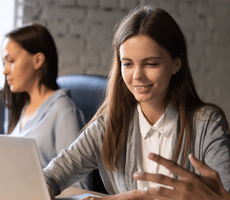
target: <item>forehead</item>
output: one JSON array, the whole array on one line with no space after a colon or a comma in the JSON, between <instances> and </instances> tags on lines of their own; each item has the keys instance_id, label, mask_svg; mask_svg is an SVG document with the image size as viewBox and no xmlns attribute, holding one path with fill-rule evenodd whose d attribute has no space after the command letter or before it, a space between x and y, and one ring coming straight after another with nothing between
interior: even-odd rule
<instances>
[{"instance_id":1,"label":"forehead","mask_svg":"<svg viewBox=\"0 0 230 200\"><path fill-rule=\"evenodd\" d=\"M126 40L120 47L119 51L121 58L124 57L140 57L147 56L145 57L152 56L160 57L162 56L169 53L166 50L154 40L150 37L145 35L137 35Z\"/></svg>"},{"instance_id":2,"label":"forehead","mask_svg":"<svg viewBox=\"0 0 230 200\"><path fill-rule=\"evenodd\" d=\"M22 52L24 50L18 43L13 40L9 38L5 38L2 44L2 56L5 57L7 55L12 54L16 54Z\"/></svg>"}]
</instances>

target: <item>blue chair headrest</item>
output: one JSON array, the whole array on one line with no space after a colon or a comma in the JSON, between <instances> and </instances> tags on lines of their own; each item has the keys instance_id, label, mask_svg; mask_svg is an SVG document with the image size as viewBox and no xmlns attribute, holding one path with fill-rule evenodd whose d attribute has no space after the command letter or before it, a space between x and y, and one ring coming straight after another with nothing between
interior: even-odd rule
<instances>
[{"instance_id":1,"label":"blue chair headrest","mask_svg":"<svg viewBox=\"0 0 230 200\"><path fill-rule=\"evenodd\" d=\"M89 119L90 120L97 110L102 103L105 97L107 82L107 78L106 76L94 75L67 75L65 76L61 76L57 78L57 82L60 88L63 88L68 90L69 91L69 95L72 100L78 108L80 108L83 112L88 123Z\"/></svg>"}]
</instances>

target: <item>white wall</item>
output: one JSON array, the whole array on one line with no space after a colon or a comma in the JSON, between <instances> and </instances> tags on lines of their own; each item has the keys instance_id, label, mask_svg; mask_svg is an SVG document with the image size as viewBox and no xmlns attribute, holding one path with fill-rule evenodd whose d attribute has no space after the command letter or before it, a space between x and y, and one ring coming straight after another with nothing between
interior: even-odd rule
<instances>
[{"instance_id":1,"label":"white wall","mask_svg":"<svg viewBox=\"0 0 230 200\"><path fill-rule=\"evenodd\" d=\"M162 7L170 13L176 20L181 27L187 37L189 50L190 62L193 75L198 92L203 100L216 103L224 109L230 123L230 69L229 65L230 61L230 0L128 0L25 0L23 19L23 24L32 21L41 23L47 26L54 37L58 47L60 59L60 75L69 74L81 73L90 74L108 74L111 58L111 35L114 25L128 13L130 9L134 8L139 4L150 4Z\"/></svg>"},{"instance_id":2,"label":"white wall","mask_svg":"<svg viewBox=\"0 0 230 200\"><path fill-rule=\"evenodd\" d=\"M5 34L5 33L13 29L14 25L14 0L0 0L0 27L1 25L0 32L0 46L2 43L3 38ZM2 59L1 59L0 64L0 90L3 86L4 84L4 77L2 73L3 70ZM2 58L1 53L0 51L0 59L1 57Z\"/></svg>"}]
</instances>

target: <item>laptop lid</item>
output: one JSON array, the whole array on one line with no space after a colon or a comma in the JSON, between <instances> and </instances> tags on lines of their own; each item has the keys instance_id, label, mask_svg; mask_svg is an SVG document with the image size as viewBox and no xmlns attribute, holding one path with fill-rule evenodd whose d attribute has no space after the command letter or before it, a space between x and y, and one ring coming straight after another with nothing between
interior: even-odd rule
<instances>
[{"instance_id":1,"label":"laptop lid","mask_svg":"<svg viewBox=\"0 0 230 200\"><path fill-rule=\"evenodd\" d=\"M0 135L0 199L3 200L50 200L50 198L45 180L37 151L36 145L34 139L30 138L22 138L7 136Z\"/></svg>"}]
</instances>

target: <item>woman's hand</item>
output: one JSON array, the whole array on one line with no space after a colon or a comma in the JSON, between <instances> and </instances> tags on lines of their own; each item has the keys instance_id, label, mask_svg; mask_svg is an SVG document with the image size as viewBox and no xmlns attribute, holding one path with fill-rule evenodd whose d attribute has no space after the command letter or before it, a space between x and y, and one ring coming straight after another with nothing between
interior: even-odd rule
<instances>
[{"instance_id":1,"label":"woman's hand","mask_svg":"<svg viewBox=\"0 0 230 200\"><path fill-rule=\"evenodd\" d=\"M48 183L47 184L48 189L51 199L51 200L55 200L54 193L52 189Z\"/></svg>"},{"instance_id":2,"label":"woman's hand","mask_svg":"<svg viewBox=\"0 0 230 200\"><path fill-rule=\"evenodd\" d=\"M203 175L201 176L189 171L178 165L174 162L170 160L165 159L160 156L151 153L149 155L149 159L162 165L168 169L175 174L179 175L179 180L159 174L139 173L134 173L134 178L137 180L143 180L150 181L170 186L175 189L171 189L162 187L156 188L149 188L142 197L142 199L148 199L149 195L152 195L152 199L156 199L156 197L165 197L170 199L183 200L192 200L196 199L209 200L230 200L230 195L226 192L221 183L219 176L217 172L213 170L204 163L198 160L192 155L189 156L190 161L195 168Z\"/></svg>"},{"instance_id":3,"label":"woman's hand","mask_svg":"<svg viewBox=\"0 0 230 200\"><path fill-rule=\"evenodd\" d=\"M130 191L114 195L112 195L104 197L91 197L89 196L83 199L84 200L155 200L155 199L152 194L148 194L146 191L140 190L133 190L131 191ZM158 199L158 198L156 199L161 200L160 198Z\"/></svg>"},{"instance_id":4,"label":"woman's hand","mask_svg":"<svg viewBox=\"0 0 230 200\"><path fill-rule=\"evenodd\" d=\"M148 200L156 200L154 199L163 200L169 199L178 200L192 200L196 199L209 200L230 200L230 195L224 189L221 183L218 173L213 170L204 163L198 160L192 155L189 156L190 161L195 168L203 175L201 176L189 171L178 165L174 162L170 160L165 159L160 156L154 154L150 154L148 158L164 166L174 173L179 176L179 180L159 174L140 173L136 173L133 177L137 180L141 180L150 181L170 186L175 189L171 189L162 187L154 188L149 188L146 190L136 190L130 191L123 193L109 196L105 197L88 197L83 200Z\"/></svg>"}]
</instances>

